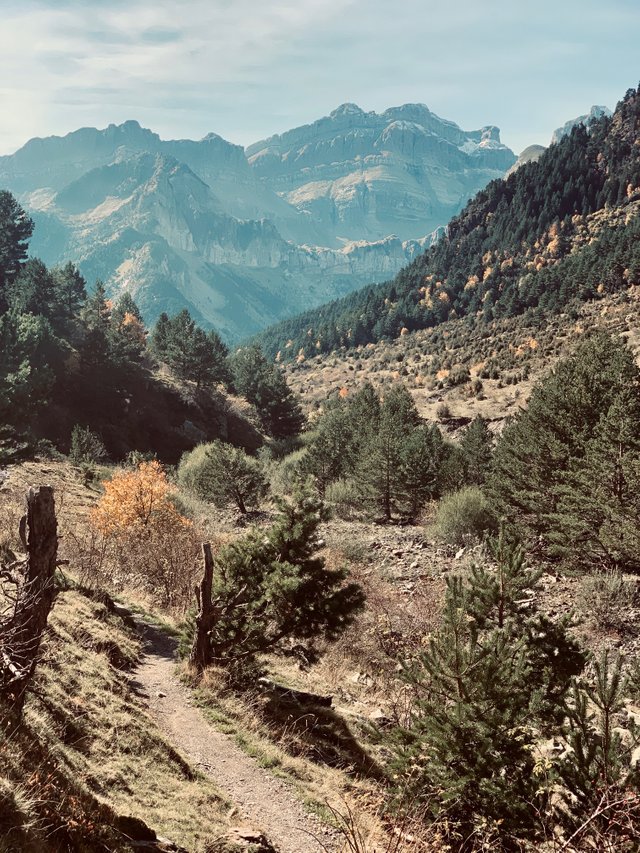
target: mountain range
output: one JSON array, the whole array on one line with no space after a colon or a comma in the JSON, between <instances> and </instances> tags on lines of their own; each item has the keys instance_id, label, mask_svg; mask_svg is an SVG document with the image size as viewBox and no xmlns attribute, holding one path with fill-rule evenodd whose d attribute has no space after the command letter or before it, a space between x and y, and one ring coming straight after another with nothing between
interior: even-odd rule
<instances>
[{"instance_id":1,"label":"mountain range","mask_svg":"<svg viewBox=\"0 0 640 853\"><path fill-rule=\"evenodd\" d=\"M640 124L640 90L630 89L612 114L600 106L557 131L549 148L529 146L504 180L495 180L482 190L448 223L446 235L399 272L392 281L376 284L295 317L285 319L256 337L266 353L282 361L299 361L344 347L362 347L463 317L485 323L530 312L539 317L568 310L572 304L606 296L640 284L640 150L637 143Z\"/></svg>"},{"instance_id":2,"label":"mountain range","mask_svg":"<svg viewBox=\"0 0 640 853\"><path fill-rule=\"evenodd\" d=\"M132 120L103 129L83 128L65 136L32 139L14 154L0 157L0 186L14 192L37 224L30 250L50 265L73 259L90 283L102 278L112 296L128 290L139 304L149 324L163 311L174 312L186 306L201 324L215 327L228 341L236 341L280 319L348 293L368 283L387 280L436 241L449 220L488 182L502 175L517 161L513 152L500 142L499 130L493 126L467 132L419 104L408 104L377 114L346 103L323 119L242 148L211 132L201 140L165 140Z\"/></svg>"}]
</instances>

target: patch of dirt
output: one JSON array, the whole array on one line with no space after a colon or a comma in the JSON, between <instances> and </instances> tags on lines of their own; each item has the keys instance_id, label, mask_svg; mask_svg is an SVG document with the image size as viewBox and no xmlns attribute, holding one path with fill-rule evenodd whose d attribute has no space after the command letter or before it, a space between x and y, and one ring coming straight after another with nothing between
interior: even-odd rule
<instances>
[{"instance_id":1,"label":"patch of dirt","mask_svg":"<svg viewBox=\"0 0 640 853\"><path fill-rule=\"evenodd\" d=\"M137 620L146 641L145 655L134 674L134 685L147 700L150 712L159 726L177 750L185 755L193 765L212 778L238 809L243 820L260 829L282 853L329 853L338 849L337 834L307 810L282 780L273 776L237 746L231 737L216 730L206 719L195 703L189 688L180 681L175 673L177 641L149 623Z\"/></svg>"}]
</instances>

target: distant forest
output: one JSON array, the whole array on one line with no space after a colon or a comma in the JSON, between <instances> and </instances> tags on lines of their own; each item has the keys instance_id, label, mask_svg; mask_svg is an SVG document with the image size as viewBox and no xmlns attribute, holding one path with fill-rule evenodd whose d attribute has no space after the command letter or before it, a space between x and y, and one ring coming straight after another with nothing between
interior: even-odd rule
<instances>
[{"instance_id":1,"label":"distant forest","mask_svg":"<svg viewBox=\"0 0 640 853\"><path fill-rule=\"evenodd\" d=\"M393 281L365 288L346 297L274 325L255 338L266 353L283 361L397 337L401 334L433 326L454 317L479 316L487 321L517 315L529 309L551 312L562 310L573 300L587 300L620 290L640 281L640 222L637 216L607 220L607 212L626 208L633 213L640 198L640 88L628 91L611 118L603 117L586 129L582 124L546 151L538 161L525 164L507 178L495 180L473 198L449 225L446 236L398 274ZM603 210L603 225L596 237L581 243L575 239L590 215Z\"/></svg>"}]
</instances>

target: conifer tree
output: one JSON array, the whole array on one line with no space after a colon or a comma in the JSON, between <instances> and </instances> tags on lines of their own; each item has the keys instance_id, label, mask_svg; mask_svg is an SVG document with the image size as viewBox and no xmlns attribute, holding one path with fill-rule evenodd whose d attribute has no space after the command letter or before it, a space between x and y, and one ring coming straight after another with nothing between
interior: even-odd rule
<instances>
[{"instance_id":1,"label":"conifer tree","mask_svg":"<svg viewBox=\"0 0 640 853\"><path fill-rule=\"evenodd\" d=\"M345 403L338 398L330 404L317 425L315 435L299 465L299 470L303 477L312 476L320 495L324 496L327 486L331 483L351 473L353 462L352 446L354 438L354 425L350 417L350 411Z\"/></svg>"},{"instance_id":2,"label":"conifer tree","mask_svg":"<svg viewBox=\"0 0 640 853\"><path fill-rule=\"evenodd\" d=\"M307 487L300 487L290 502L276 498L279 516L267 533L257 530L222 549L216 556L212 595L218 612L210 636L210 661L235 669L245 669L255 664L260 653L282 651L283 644L292 640L313 642L319 636L334 640L344 631L363 604L362 591L357 584L346 582L346 570L329 569L318 552L320 548L318 528L326 514L323 504Z\"/></svg>"},{"instance_id":3,"label":"conifer tree","mask_svg":"<svg viewBox=\"0 0 640 853\"><path fill-rule=\"evenodd\" d=\"M582 464L588 443L603 414L607 413L615 398L627 388L637 389L640 375L630 349L622 342L604 333L597 333L582 343L573 355L559 363L555 369L533 392L528 405L505 429L496 447L487 488L498 514L516 522L523 531L530 535L546 535L552 526L552 518L558 507L560 487L572 465Z\"/></svg>"},{"instance_id":4,"label":"conifer tree","mask_svg":"<svg viewBox=\"0 0 640 853\"><path fill-rule=\"evenodd\" d=\"M167 313L162 311L153 330L151 337L151 348L156 357L162 361L167 361L168 357L169 342L171 333L171 322Z\"/></svg>"},{"instance_id":5,"label":"conifer tree","mask_svg":"<svg viewBox=\"0 0 640 853\"><path fill-rule=\"evenodd\" d=\"M381 406L379 421L376 430L370 434L368 440L359 451L356 478L365 500L382 511L386 520L390 520L396 510L406 511L407 464L411 461L406 458L411 449L408 442L413 431L418 428L420 421L417 410L411 396L404 385L396 385L386 394ZM415 491L413 496L418 500Z\"/></svg>"},{"instance_id":6,"label":"conifer tree","mask_svg":"<svg viewBox=\"0 0 640 853\"><path fill-rule=\"evenodd\" d=\"M560 761L558 770L564 807L556 810L556 817L576 843L587 841L587 849L610 850L636 850L640 841L640 765L632 759L640 744L640 727L631 716L627 726L628 736L624 738L617 723L627 698L640 699L638 687L629 671L624 672L622 656L614 656L605 648L598 660L594 661L594 679L583 678L575 681L570 699L565 705L567 722L565 734L570 748Z\"/></svg>"},{"instance_id":7,"label":"conifer tree","mask_svg":"<svg viewBox=\"0 0 640 853\"><path fill-rule=\"evenodd\" d=\"M299 404L280 370L274 365L269 363L258 346L250 346L241 349L235 355L232 362L233 379L236 390L255 407L256 411L268 433L275 438L283 438L299 434L305 420Z\"/></svg>"},{"instance_id":8,"label":"conifer tree","mask_svg":"<svg viewBox=\"0 0 640 853\"><path fill-rule=\"evenodd\" d=\"M74 325L87 298L86 287L86 282L75 265L70 262L61 267L55 268L52 272L55 284L57 311L54 320L54 327L59 330L67 336L73 336Z\"/></svg>"},{"instance_id":9,"label":"conifer tree","mask_svg":"<svg viewBox=\"0 0 640 853\"><path fill-rule=\"evenodd\" d=\"M8 306L7 288L14 280L27 256L28 244L33 232L34 224L12 194L5 190L0 190L0 314L7 310Z\"/></svg>"},{"instance_id":10,"label":"conifer tree","mask_svg":"<svg viewBox=\"0 0 640 853\"><path fill-rule=\"evenodd\" d=\"M552 553L591 566L619 570L637 570L640 565L640 394L637 387L630 386L618 394L596 428L593 438L589 441L583 458L572 463L558 490L558 507L552 518L548 537L552 545Z\"/></svg>"},{"instance_id":11,"label":"conifer tree","mask_svg":"<svg viewBox=\"0 0 640 853\"><path fill-rule=\"evenodd\" d=\"M535 839L542 828L537 814L547 804L534 770L533 746L541 731L557 731L566 712L564 702L573 678L583 670L587 657L569 634L566 620L553 624L536 612L533 594L541 573L527 569L521 546L502 533L490 548L496 564L475 566L467 583L458 577L449 578L441 628L431 640L428 649L406 668L406 679L414 687L416 708L410 728L396 732L397 785L403 800L422 802L449 841L467 851L466 840L480 833L505 850L519 850L521 839Z\"/></svg>"},{"instance_id":12,"label":"conifer tree","mask_svg":"<svg viewBox=\"0 0 640 853\"><path fill-rule=\"evenodd\" d=\"M464 431L460 441L460 448L464 457L465 480L468 485L483 485L490 467L492 456L492 448L493 440L486 421L481 415L477 415Z\"/></svg>"},{"instance_id":13,"label":"conifer tree","mask_svg":"<svg viewBox=\"0 0 640 853\"><path fill-rule=\"evenodd\" d=\"M398 784L406 801L422 803L446 834L448 842L456 841L464 849L464 842L482 827L488 836L496 835L508 851L510 834L515 830L532 832L537 783L533 774L531 697L528 685L531 669L523 636L515 638L505 628L482 632L469 616L465 589L460 578L447 579L447 595L441 628L417 663L405 672L409 683L415 686L417 711L410 731L398 733L396 768L399 774Z\"/></svg>"}]
</instances>

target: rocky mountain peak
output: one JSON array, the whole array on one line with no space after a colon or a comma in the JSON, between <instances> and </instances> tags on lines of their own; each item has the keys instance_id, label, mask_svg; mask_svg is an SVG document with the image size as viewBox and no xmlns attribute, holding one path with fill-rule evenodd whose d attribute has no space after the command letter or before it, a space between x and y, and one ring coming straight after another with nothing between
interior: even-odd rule
<instances>
[{"instance_id":1,"label":"rocky mountain peak","mask_svg":"<svg viewBox=\"0 0 640 853\"><path fill-rule=\"evenodd\" d=\"M584 125L588 128L591 123L604 116L611 117L612 113L608 107L601 105L593 105L587 114L582 115L568 121L561 127L555 130L551 139L551 144L557 143L563 137L571 132L573 128L580 124Z\"/></svg>"},{"instance_id":2,"label":"rocky mountain peak","mask_svg":"<svg viewBox=\"0 0 640 853\"><path fill-rule=\"evenodd\" d=\"M345 116L364 116L365 112L360 107L354 103L347 102L340 105L330 113L329 118L335 119L339 119Z\"/></svg>"}]
</instances>

